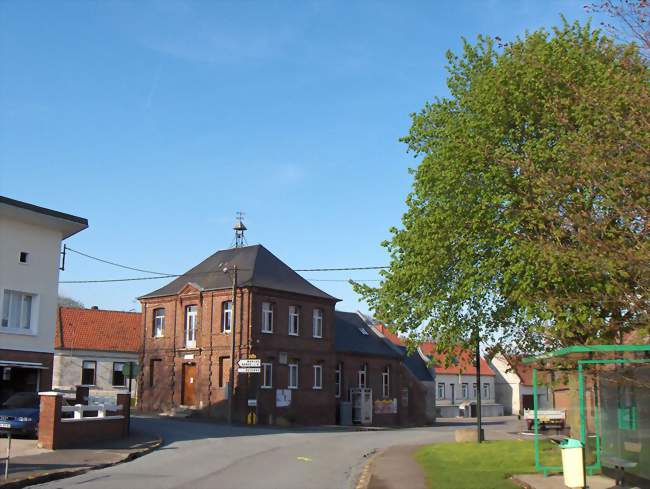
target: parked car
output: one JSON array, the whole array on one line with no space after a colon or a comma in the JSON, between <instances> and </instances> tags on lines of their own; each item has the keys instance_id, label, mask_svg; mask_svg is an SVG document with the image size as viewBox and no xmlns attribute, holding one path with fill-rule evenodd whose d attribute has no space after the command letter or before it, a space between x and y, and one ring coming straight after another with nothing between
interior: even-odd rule
<instances>
[{"instance_id":1,"label":"parked car","mask_svg":"<svg viewBox=\"0 0 650 489\"><path fill-rule=\"evenodd\" d=\"M34 392L19 392L12 395L0 405L0 430L8 430L13 434L17 434L33 436L37 436L39 419L40 403L39 395Z\"/></svg>"}]
</instances>

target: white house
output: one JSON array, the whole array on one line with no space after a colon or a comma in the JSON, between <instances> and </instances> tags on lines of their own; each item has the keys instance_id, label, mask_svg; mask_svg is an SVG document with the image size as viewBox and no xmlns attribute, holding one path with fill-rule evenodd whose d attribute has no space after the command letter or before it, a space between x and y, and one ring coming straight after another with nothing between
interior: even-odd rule
<instances>
[{"instance_id":1,"label":"white house","mask_svg":"<svg viewBox=\"0 0 650 489\"><path fill-rule=\"evenodd\" d=\"M503 404L506 414L511 415L522 415L525 409L533 409L533 389L532 368L524 365L516 359L509 359L505 356L501 354L497 354L491 361L491 365L496 374L495 381L496 395L497 401ZM552 407L553 402L550 390L544 386L538 385L538 409L548 409Z\"/></svg>"},{"instance_id":2,"label":"white house","mask_svg":"<svg viewBox=\"0 0 650 489\"><path fill-rule=\"evenodd\" d=\"M52 367L58 293L61 241L87 228L88 224L86 219L0 196L0 302L1 306L0 329L0 402L15 392L45 390L51 389Z\"/></svg>"},{"instance_id":3,"label":"white house","mask_svg":"<svg viewBox=\"0 0 650 489\"><path fill-rule=\"evenodd\" d=\"M125 368L129 364L138 365L140 361L143 325L141 313L65 307L60 307L58 315L54 357L53 380L53 389L71 390L80 385L88 387L90 396L96 398L112 398L117 393L124 393L128 391L129 381ZM134 398L137 391L136 380L132 379L131 391Z\"/></svg>"}]
</instances>

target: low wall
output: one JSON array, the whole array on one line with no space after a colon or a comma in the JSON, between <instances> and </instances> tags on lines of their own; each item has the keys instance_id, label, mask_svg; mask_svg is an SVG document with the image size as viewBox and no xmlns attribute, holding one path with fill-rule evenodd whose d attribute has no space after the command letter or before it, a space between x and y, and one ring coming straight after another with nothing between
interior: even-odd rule
<instances>
[{"instance_id":1,"label":"low wall","mask_svg":"<svg viewBox=\"0 0 650 489\"><path fill-rule=\"evenodd\" d=\"M130 415L130 396L126 394L118 394L116 403L122 409L114 414L100 413L94 417L84 417L85 412L90 411L94 406L82 406L68 409L76 409L74 418L63 418L64 404L62 394L55 392L45 392L40 395L41 401L39 427L39 446L48 449L57 449L86 446L94 443L113 440L128 436ZM95 406L95 411L99 411L99 406Z\"/></svg>"}]
</instances>

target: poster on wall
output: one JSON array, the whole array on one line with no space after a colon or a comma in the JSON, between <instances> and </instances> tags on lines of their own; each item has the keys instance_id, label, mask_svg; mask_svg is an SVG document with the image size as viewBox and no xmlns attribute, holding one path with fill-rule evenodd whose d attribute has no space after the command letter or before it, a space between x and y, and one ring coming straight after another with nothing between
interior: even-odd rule
<instances>
[{"instance_id":1,"label":"poster on wall","mask_svg":"<svg viewBox=\"0 0 650 489\"><path fill-rule=\"evenodd\" d=\"M276 389L276 407L286 407L290 406L291 402L291 389Z\"/></svg>"},{"instance_id":2,"label":"poster on wall","mask_svg":"<svg viewBox=\"0 0 650 489\"><path fill-rule=\"evenodd\" d=\"M397 414L397 399L393 399L381 400L374 400L374 414Z\"/></svg>"}]
</instances>

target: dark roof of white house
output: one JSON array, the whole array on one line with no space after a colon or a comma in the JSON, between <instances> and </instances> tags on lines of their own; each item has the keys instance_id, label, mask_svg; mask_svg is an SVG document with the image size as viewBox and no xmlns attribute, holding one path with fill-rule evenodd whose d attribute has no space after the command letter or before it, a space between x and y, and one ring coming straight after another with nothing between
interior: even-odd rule
<instances>
[{"instance_id":1,"label":"dark roof of white house","mask_svg":"<svg viewBox=\"0 0 650 489\"><path fill-rule=\"evenodd\" d=\"M335 351L342 353L354 353L397 358L402 357L402 354L388 342L378 335L357 313L349 312L335 311L335 324L336 328L335 341Z\"/></svg>"},{"instance_id":2,"label":"dark roof of white house","mask_svg":"<svg viewBox=\"0 0 650 489\"><path fill-rule=\"evenodd\" d=\"M254 245L243 247L220 250L180 276L161 288L140 297L145 298L159 297L178 294L189 282L201 290L209 290L226 289L232 287L232 277L223 271L225 267L232 269L235 265L238 270L238 287L256 287L287 292L337 301L339 300L311 284L273 254L262 245Z\"/></svg>"}]
</instances>

